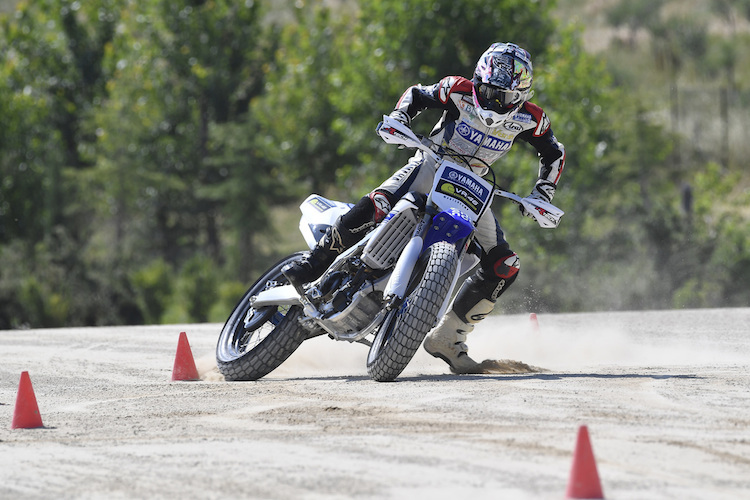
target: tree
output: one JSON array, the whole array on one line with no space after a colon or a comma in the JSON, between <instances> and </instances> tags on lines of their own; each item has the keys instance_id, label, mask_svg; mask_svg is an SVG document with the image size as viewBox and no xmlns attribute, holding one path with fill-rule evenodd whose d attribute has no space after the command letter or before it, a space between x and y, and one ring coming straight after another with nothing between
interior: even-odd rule
<instances>
[{"instance_id":1,"label":"tree","mask_svg":"<svg viewBox=\"0 0 750 500\"><path fill-rule=\"evenodd\" d=\"M665 0L620 0L606 10L606 16L609 23L615 27L624 26L629 30L628 46L632 49L635 45L638 32L643 29L649 29L661 10L665 3Z\"/></svg>"},{"instance_id":2,"label":"tree","mask_svg":"<svg viewBox=\"0 0 750 500\"><path fill-rule=\"evenodd\" d=\"M257 4L225 1L183 2L152 2L149 9L133 4L121 28L121 36L109 57L110 64L114 69L110 85L112 94L101 112L99 149L103 175L113 176L123 181L108 187L119 227L134 217L142 222L142 230L155 236L147 243L169 262L176 265L197 250L205 251L216 260L222 259L219 221L221 202L212 196L211 187L223 182L229 173L226 167L214 168L209 160L212 153L209 134L211 124L237 120L246 115L249 101L262 90L262 31L259 27L262 15ZM124 123L129 134L119 133Z\"/></svg>"},{"instance_id":3,"label":"tree","mask_svg":"<svg viewBox=\"0 0 750 500\"><path fill-rule=\"evenodd\" d=\"M27 207L28 213L15 213L13 219L30 221L32 229L37 223L43 223L44 230L31 229L37 239L43 234L50 235L53 225L62 225L72 229L78 224L68 224L70 218L84 216L65 209L74 206L75 188L64 174L66 168L80 169L91 166L93 159L89 154L94 137L91 119L92 110L105 94L102 61L105 46L112 40L119 4L116 0L102 0L84 4L63 0L43 0L20 5L15 16L6 18L2 28L4 49L0 60L8 82L4 98L9 106L23 106L31 115L25 118L18 108L8 111L19 120L7 133L15 134L6 151L11 155L6 166L10 172L20 168L24 179L13 176L20 184L27 184L44 198L44 214L39 214L40 207ZM19 226L10 222L9 228ZM13 204L22 207L28 203ZM30 179L25 172L32 173Z\"/></svg>"},{"instance_id":4,"label":"tree","mask_svg":"<svg viewBox=\"0 0 750 500\"><path fill-rule=\"evenodd\" d=\"M340 119L334 96L347 84L336 77L341 67L348 63L350 55L344 45L349 31L343 19L334 17L328 8L316 6L304 7L294 9L294 20L285 26L281 35L280 44L269 69L265 95L253 106L254 126L271 139L264 154L283 171L291 173L304 183L298 194L308 191L320 192L335 182L337 167L354 159L342 151L340 145L347 131L338 126Z\"/></svg>"}]
</instances>

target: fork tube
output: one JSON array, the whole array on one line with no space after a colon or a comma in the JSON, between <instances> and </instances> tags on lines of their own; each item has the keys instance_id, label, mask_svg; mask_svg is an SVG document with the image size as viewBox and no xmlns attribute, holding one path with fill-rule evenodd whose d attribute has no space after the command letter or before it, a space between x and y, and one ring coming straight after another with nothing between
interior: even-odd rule
<instances>
[{"instance_id":1,"label":"fork tube","mask_svg":"<svg viewBox=\"0 0 750 500\"><path fill-rule=\"evenodd\" d=\"M383 296L387 299L394 297L403 298L407 288L414 266L418 259L423 247L423 229L432 217L426 213L414 232L414 235L407 244L397 262L385 288Z\"/></svg>"}]
</instances>

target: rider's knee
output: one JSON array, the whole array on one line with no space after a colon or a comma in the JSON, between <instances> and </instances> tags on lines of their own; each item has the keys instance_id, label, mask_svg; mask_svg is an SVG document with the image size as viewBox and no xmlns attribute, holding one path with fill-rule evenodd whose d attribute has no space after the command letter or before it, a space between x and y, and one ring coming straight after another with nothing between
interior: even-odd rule
<instances>
[{"instance_id":1,"label":"rider's knee","mask_svg":"<svg viewBox=\"0 0 750 500\"><path fill-rule=\"evenodd\" d=\"M345 214L341 217L337 223L337 228L341 236L343 244L347 248L361 239L370 229L383 220L390 211L393 204L393 195L386 191L382 190L376 190L369 194L364 196Z\"/></svg>"},{"instance_id":2,"label":"rider's knee","mask_svg":"<svg viewBox=\"0 0 750 500\"><path fill-rule=\"evenodd\" d=\"M508 248L499 248L490 252L485 258L481 267L475 274L468 278L459 291L454 301L453 309L460 318L467 323L476 323L488 315L492 311L497 300L512 284L516 280L520 266L520 261L517 255Z\"/></svg>"},{"instance_id":3,"label":"rider's knee","mask_svg":"<svg viewBox=\"0 0 750 500\"><path fill-rule=\"evenodd\" d=\"M374 190L365 197L371 202L373 212L372 219L375 224L380 223L387 215L390 211L395 201L393 196L388 191L382 190Z\"/></svg>"},{"instance_id":4,"label":"rider's knee","mask_svg":"<svg viewBox=\"0 0 750 500\"><path fill-rule=\"evenodd\" d=\"M486 260L488 265L483 270L488 274L487 279L491 280L506 281L506 286L509 286L515 280L520 269L520 260L517 254L508 248L502 248L498 247L489 252Z\"/></svg>"}]
</instances>

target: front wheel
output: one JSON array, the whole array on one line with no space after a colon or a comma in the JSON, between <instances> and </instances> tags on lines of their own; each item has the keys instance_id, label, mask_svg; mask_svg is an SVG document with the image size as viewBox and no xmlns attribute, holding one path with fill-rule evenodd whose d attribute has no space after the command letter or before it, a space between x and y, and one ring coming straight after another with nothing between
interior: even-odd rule
<instances>
[{"instance_id":1,"label":"front wheel","mask_svg":"<svg viewBox=\"0 0 750 500\"><path fill-rule=\"evenodd\" d=\"M216 358L219 371L230 381L245 381L256 380L268 374L284 362L301 344L307 337L307 332L298 321L302 311L301 306L268 306L256 309L252 307L249 299L266 289L287 284L287 280L281 272L283 266L301 258L305 254L298 252L287 257L273 266L250 287L233 311L223 328L218 341L216 351Z\"/></svg>"},{"instance_id":2,"label":"front wheel","mask_svg":"<svg viewBox=\"0 0 750 500\"><path fill-rule=\"evenodd\" d=\"M450 290L456 270L458 255L454 245L441 241L431 245L420 258L411 278L406 297L400 308L391 312L381 326L369 351L367 363L368 374L374 381L392 381L403 371L418 349L427 334L437 322L439 312Z\"/></svg>"}]
</instances>

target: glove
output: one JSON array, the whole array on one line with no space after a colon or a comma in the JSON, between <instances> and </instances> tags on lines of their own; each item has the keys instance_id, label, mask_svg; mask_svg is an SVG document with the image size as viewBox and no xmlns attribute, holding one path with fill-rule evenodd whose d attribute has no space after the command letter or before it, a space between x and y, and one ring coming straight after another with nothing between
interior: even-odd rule
<instances>
[{"instance_id":1,"label":"glove","mask_svg":"<svg viewBox=\"0 0 750 500\"><path fill-rule=\"evenodd\" d=\"M554 183L544 180L539 179L537 182L534 188L533 188L530 196L551 203L556 191L556 186Z\"/></svg>"},{"instance_id":2,"label":"glove","mask_svg":"<svg viewBox=\"0 0 750 500\"><path fill-rule=\"evenodd\" d=\"M389 114L389 117L397 121L405 126L410 129L410 119L409 115L405 112L397 109L393 111ZM397 146L399 150L404 149L407 147L402 144ZM382 121L376 130L380 131L379 130L382 125Z\"/></svg>"},{"instance_id":3,"label":"glove","mask_svg":"<svg viewBox=\"0 0 750 500\"><path fill-rule=\"evenodd\" d=\"M399 110L393 110L389 115L389 117L394 119L410 128L410 123L411 119L407 113L403 111Z\"/></svg>"},{"instance_id":4,"label":"glove","mask_svg":"<svg viewBox=\"0 0 750 500\"><path fill-rule=\"evenodd\" d=\"M554 195L556 187L552 182L539 180L532 190L531 194L524 199L534 202L535 201L543 201L549 203ZM519 207L521 214L534 220L536 220L535 216L528 211L527 210L522 203Z\"/></svg>"}]
</instances>

